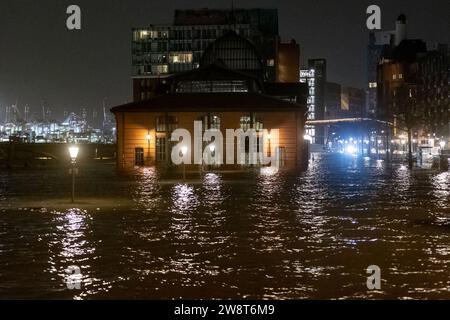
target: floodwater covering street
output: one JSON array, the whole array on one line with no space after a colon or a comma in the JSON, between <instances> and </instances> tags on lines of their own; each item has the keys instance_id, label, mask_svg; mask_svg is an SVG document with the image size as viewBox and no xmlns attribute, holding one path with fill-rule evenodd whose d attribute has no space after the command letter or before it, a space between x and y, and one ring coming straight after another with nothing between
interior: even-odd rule
<instances>
[{"instance_id":1,"label":"floodwater covering street","mask_svg":"<svg viewBox=\"0 0 450 320\"><path fill-rule=\"evenodd\" d=\"M315 157L308 170L296 176L270 173L219 173L189 174L187 181L161 177L154 168L145 168L130 176L117 176L112 165L81 167L77 180L77 202L70 209L70 175L63 169L0 171L0 298L127 299L199 298L292 299L407 298L450 299L450 172L416 168L411 171L400 163L388 165L384 162L337 154L323 154ZM381 291L368 291L366 267L377 264L381 269ZM73 287L74 279L81 280L79 288Z\"/></svg>"}]
</instances>

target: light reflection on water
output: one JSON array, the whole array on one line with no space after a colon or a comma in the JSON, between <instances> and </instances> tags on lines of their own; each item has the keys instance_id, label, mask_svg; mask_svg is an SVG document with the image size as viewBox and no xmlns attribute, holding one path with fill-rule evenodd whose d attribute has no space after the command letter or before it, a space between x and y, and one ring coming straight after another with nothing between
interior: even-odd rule
<instances>
[{"instance_id":1,"label":"light reflection on water","mask_svg":"<svg viewBox=\"0 0 450 320\"><path fill-rule=\"evenodd\" d=\"M154 168L143 169L128 177L116 176L110 168L81 169L78 180L80 197L95 197L113 199L132 199L132 205L116 206L114 200L97 209L57 209L33 207L35 197L46 198L65 197L71 187L54 171L0 173L0 197L3 203L12 203L19 197L20 203L9 208L0 205L0 297L23 298L248 298L449 298L450 278L447 271L450 266L450 174L417 169L411 171L403 165L340 155L315 156L307 172L294 176L268 172L239 174L207 173L187 181L165 178ZM383 283L381 292L368 292L365 286L366 268L374 263L382 268ZM81 290L69 290L65 284L72 279L64 270L71 265L80 266Z\"/></svg>"}]
</instances>

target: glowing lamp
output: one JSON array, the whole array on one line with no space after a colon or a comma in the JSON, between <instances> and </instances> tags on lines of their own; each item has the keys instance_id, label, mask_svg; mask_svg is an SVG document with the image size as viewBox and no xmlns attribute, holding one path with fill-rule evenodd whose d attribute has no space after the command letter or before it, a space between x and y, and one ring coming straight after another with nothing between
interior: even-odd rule
<instances>
[{"instance_id":1,"label":"glowing lamp","mask_svg":"<svg viewBox=\"0 0 450 320\"><path fill-rule=\"evenodd\" d=\"M70 146L68 150L69 150L70 157L73 162L75 162L79 152L79 147L75 146Z\"/></svg>"},{"instance_id":2,"label":"glowing lamp","mask_svg":"<svg viewBox=\"0 0 450 320\"><path fill-rule=\"evenodd\" d=\"M350 154L354 154L358 151L357 150L353 145L348 145L346 149L346 152Z\"/></svg>"}]
</instances>

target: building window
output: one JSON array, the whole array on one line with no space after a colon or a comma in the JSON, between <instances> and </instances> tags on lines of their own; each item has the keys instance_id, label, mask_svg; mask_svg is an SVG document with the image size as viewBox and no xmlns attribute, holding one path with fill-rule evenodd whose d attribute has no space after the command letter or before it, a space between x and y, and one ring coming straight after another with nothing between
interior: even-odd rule
<instances>
[{"instance_id":1,"label":"building window","mask_svg":"<svg viewBox=\"0 0 450 320\"><path fill-rule=\"evenodd\" d=\"M192 63L193 59L193 57L192 53L171 53L169 57L169 62L173 64L182 63Z\"/></svg>"},{"instance_id":2,"label":"building window","mask_svg":"<svg viewBox=\"0 0 450 320\"><path fill-rule=\"evenodd\" d=\"M399 74L398 78L401 79L403 79L403 74Z\"/></svg>"},{"instance_id":3,"label":"building window","mask_svg":"<svg viewBox=\"0 0 450 320\"><path fill-rule=\"evenodd\" d=\"M267 62L267 66L272 67L274 66L274 59L268 59Z\"/></svg>"},{"instance_id":4,"label":"building window","mask_svg":"<svg viewBox=\"0 0 450 320\"><path fill-rule=\"evenodd\" d=\"M248 92L248 88L245 81L237 80L231 80L229 81L181 81L177 84L176 91L179 92Z\"/></svg>"},{"instance_id":5,"label":"building window","mask_svg":"<svg viewBox=\"0 0 450 320\"><path fill-rule=\"evenodd\" d=\"M161 162L166 161L166 145L167 141L166 137L157 137L156 140L156 161Z\"/></svg>"},{"instance_id":6,"label":"building window","mask_svg":"<svg viewBox=\"0 0 450 320\"><path fill-rule=\"evenodd\" d=\"M258 116L254 116L254 124L253 126L256 131L262 131L263 129L263 123L260 117Z\"/></svg>"},{"instance_id":7,"label":"building window","mask_svg":"<svg viewBox=\"0 0 450 320\"><path fill-rule=\"evenodd\" d=\"M393 74L393 80L396 80L397 78L397 74Z\"/></svg>"},{"instance_id":8,"label":"building window","mask_svg":"<svg viewBox=\"0 0 450 320\"><path fill-rule=\"evenodd\" d=\"M201 119L203 127L203 130L211 129L215 129L220 130L221 118L217 115L212 114L208 114L203 116L202 115Z\"/></svg>"},{"instance_id":9,"label":"building window","mask_svg":"<svg viewBox=\"0 0 450 320\"><path fill-rule=\"evenodd\" d=\"M144 164L144 149L140 147L139 148L135 148L135 165L138 166L143 166Z\"/></svg>"},{"instance_id":10,"label":"building window","mask_svg":"<svg viewBox=\"0 0 450 320\"><path fill-rule=\"evenodd\" d=\"M167 74L168 72L168 65L152 65L151 68L151 73L154 74ZM163 58L164 60L164 55Z\"/></svg>"},{"instance_id":11,"label":"building window","mask_svg":"<svg viewBox=\"0 0 450 320\"><path fill-rule=\"evenodd\" d=\"M251 127L251 116L247 115L240 117L240 128L245 131L249 130Z\"/></svg>"},{"instance_id":12,"label":"building window","mask_svg":"<svg viewBox=\"0 0 450 320\"><path fill-rule=\"evenodd\" d=\"M215 115L211 115L210 118L210 125L209 129L215 129L220 130L220 124L221 120L219 116Z\"/></svg>"},{"instance_id":13,"label":"building window","mask_svg":"<svg viewBox=\"0 0 450 320\"><path fill-rule=\"evenodd\" d=\"M167 132L165 131L171 132L175 130L178 126L178 118L173 116L161 116L156 118L156 131L159 132Z\"/></svg>"},{"instance_id":14,"label":"building window","mask_svg":"<svg viewBox=\"0 0 450 320\"><path fill-rule=\"evenodd\" d=\"M375 82L370 82L369 84L369 88L377 88L377 83Z\"/></svg>"}]
</instances>

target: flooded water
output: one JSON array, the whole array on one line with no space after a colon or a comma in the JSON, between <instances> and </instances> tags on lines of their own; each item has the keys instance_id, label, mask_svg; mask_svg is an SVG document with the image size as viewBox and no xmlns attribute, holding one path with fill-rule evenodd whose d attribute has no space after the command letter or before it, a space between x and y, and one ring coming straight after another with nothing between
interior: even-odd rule
<instances>
[{"instance_id":1,"label":"flooded water","mask_svg":"<svg viewBox=\"0 0 450 320\"><path fill-rule=\"evenodd\" d=\"M78 194L83 204L80 208L66 209L51 205L70 195L70 177L63 169L29 171L0 172L0 298L7 298L129 299L190 298L302 299L357 298L427 298L450 299L450 173L419 169L411 171L401 164L386 165L383 161L359 159L342 155L317 156L307 172L297 176L261 174L225 174L207 173L189 177L187 183L161 177L154 169L143 169L133 176L116 176L112 166L82 168L77 179ZM366 267L377 264L381 269L382 286L380 291L368 291ZM74 279L81 279L80 289L68 289ZM71 274L64 271L74 265Z\"/></svg>"}]
</instances>

